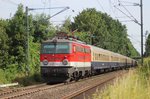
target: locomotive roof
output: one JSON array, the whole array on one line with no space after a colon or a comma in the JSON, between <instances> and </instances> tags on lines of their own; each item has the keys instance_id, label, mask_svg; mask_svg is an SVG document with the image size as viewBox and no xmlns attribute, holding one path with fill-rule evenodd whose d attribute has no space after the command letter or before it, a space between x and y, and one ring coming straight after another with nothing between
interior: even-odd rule
<instances>
[{"instance_id":1,"label":"locomotive roof","mask_svg":"<svg viewBox=\"0 0 150 99\"><path fill-rule=\"evenodd\" d=\"M70 39L66 39L60 38L62 39L54 38L53 39L44 41L42 43L55 42L72 42L70 43L74 42L80 44L85 44L88 45L86 43L75 39L69 38Z\"/></svg>"},{"instance_id":2,"label":"locomotive roof","mask_svg":"<svg viewBox=\"0 0 150 99\"><path fill-rule=\"evenodd\" d=\"M72 42L72 41L65 39L51 39L53 40L48 40L42 42Z\"/></svg>"},{"instance_id":3,"label":"locomotive roof","mask_svg":"<svg viewBox=\"0 0 150 99\"><path fill-rule=\"evenodd\" d=\"M87 46L87 44L84 42L74 39L64 39L60 38L62 39L54 38L53 39L44 41L41 43L55 42L75 42L79 44L86 44ZM92 50L94 48L95 49L103 52L110 53L114 55L118 55L116 56L132 59L129 57L125 56L118 53L113 52L102 48L97 47L92 45L88 45L88 46L90 46Z\"/></svg>"}]
</instances>

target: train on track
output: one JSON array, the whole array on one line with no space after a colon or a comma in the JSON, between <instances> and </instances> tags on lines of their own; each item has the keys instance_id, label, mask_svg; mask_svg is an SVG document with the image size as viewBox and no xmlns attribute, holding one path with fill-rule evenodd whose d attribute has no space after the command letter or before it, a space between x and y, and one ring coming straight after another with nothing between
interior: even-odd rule
<instances>
[{"instance_id":1,"label":"train on track","mask_svg":"<svg viewBox=\"0 0 150 99\"><path fill-rule=\"evenodd\" d=\"M56 37L51 40L49 40L42 42L41 47L40 59L41 69L41 73L42 77L45 81L52 82L61 82L73 80L78 80L78 79L86 77L100 73L102 71L108 71L126 68L133 67L137 65L137 61L128 57L122 55L114 52L110 51L91 45L87 44L76 39L64 36L62 37Z\"/></svg>"}]
</instances>

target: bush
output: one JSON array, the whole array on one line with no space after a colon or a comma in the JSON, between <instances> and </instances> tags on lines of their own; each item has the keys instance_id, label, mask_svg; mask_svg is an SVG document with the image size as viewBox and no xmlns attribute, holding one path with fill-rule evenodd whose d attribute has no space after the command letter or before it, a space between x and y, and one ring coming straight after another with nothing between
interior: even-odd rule
<instances>
[{"instance_id":1,"label":"bush","mask_svg":"<svg viewBox=\"0 0 150 99\"><path fill-rule=\"evenodd\" d=\"M17 65L16 64L13 64L8 66L10 68L6 68L5 71L5 76L8 82L12 82L16 77L18 72L17 67Z\"/></svg>"},{"instance_id":2,"label":"bush","mask_svg":"<svg viewBox=\"0 0 150 99\"><path fill-rule=\"evenodd\" d=\"M94 95L93 99L150 99L150 91L149 93L150 87L149 83L150 81L146 79L141 77L136 71L130 71L129 74L128 74L122 78L121 79L117 79L114 83L114 85L107 86L109 87L102 92L98 92Z\"/></svg>"},{"instance_id":3,"label":"bush","mask_svg":"<svg viewBox=\"0 0 150 99\"><path fill-rule=\"evenodd\" d=\"M144 61L144 62L143 66L139 66L138 71L139 75L140 75L146 79L149 79L150 73L150 56L149 58L145 58Z\"/></svg>"},{"instance_id":4,"label":"bush","mask_svg":"<svg viewBox=\"0 0 150 99\"><path fill-rule=\"evenodd\" d=\"M34 80L38 82L41 82L42 80L41 75L37 73L33 75Z\"/></svg>"},{"instance_id":5,"label":"bush","mask_svg":"<svg viewBox=\"0 0 150 99\"><path fill-rule=\"evenodd\" d=\"M0 69L0 84L3 84L8 82L6 78L5 79L5 74L4 70Z\"/></svg>"}]
</instances>

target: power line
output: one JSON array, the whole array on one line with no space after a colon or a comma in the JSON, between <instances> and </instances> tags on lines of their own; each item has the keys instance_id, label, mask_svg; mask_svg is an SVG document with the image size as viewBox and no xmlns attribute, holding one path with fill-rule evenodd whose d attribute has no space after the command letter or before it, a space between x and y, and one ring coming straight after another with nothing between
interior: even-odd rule
<instances>
[{"instance_id":1,"label":"power line","mask_svg":"<svg viewBox=\"0 0 150 99\"><path fill-rule=\"evenodd\" d=\"M142 43L138 40L133 38L132 36L128 35L128 37L129 37L133 40L139 43Z\"/></svg>"},{"instance_id":2,"label":"power line","mask_svg":"<svg viewBox=\"0 0 150 99\"><path fill-rule=\"evenodd\" d=\"M141 43L142 42L138 40L133 38L132 36L128 35L128 37L134 41L134 44L136 44L140 45ZM145 46L145 44L142 45Z\"/></svg>"},{"instance_id":3,"label":"power line","mask_svg":"<svg viewBox=\"0 0 150 99\"><path fill-rule=\"evenodd\" d=\"M134 19L130 16L117 7L115 6L114 5L115 8L119 10L119 11L125 15L132 21L138 24L138 25L142 25L135 19Z\"/></svg>"},{"instance_id":4,"label":"power line","mask_svg":"<svg viewBox=\"0 0 150 99\"><path fill-rule=\"evenodd\" d=\"M120 4L128 13L134 20L135 23L140 24L137 20L129 11L125 6L120 3Z\"/></svg>"},{"instance_id":5,"label":"power line","mask_svg":"<svg viewBox=\"0 0 150 99\"><path fill-rule=\"evenodd\" d=\"M111 0L108 1L109 3L110 10L109 8L110 13L111 13L113 9L111 8L113 8L112 5L112 1Z\"/></svg>"},{"instance_id":6,"label":"power line","mask_svg":"<svg viewBox=\"0 0 150 99\"><path fill-rule=\"evenodd\" d=\"M132 18L120 9L118 7L114 6L115 8L125 15L130 19L132 20Z\"/></svg>"},{"instance_id":7,"label":"power line","mask_svg":"<svg viewBox=\"0 0 150 99\"><path fill-rule=\"evenodd\" d=\"M118 16L120 17L115 17L121 19L129 18L126 16Z\"/></svg>"},{"instance_id":8,"label":"power line","mask_svg":"<svg viewBox=\"0 0 150 99\"><path fill-rule=\"evenodd\" d=\"M126 1L121 1L123 0L119 1L121 0L118 1L120 2L128 4L132 4L130 5L124 5L127 6L139 6L139 4L137 3Z\"/></svg>"},{"instance_id":9,"label":"power line","mask_svg":"<svg viewBox=\"0 0 150 99\"><path fill-rule=\"evenodd\" d=\"M99 1L100 0L97 0L98 3L101 8L104 12L106 12L103 7Z\"/></svg>"},{"instance_id":10,"label":"power line","mask_svg":"<svg viewBox=\"0 0 150 99\"><path fill-rule=\"evenodd\" d=\"M1 1L8 2L8 3L16 6L20 5L11 0L3 0Z\"/></svg>"},{"instance_id":11,"label":"power line","mask_svg":"<svg viewBox=\"0 0 150 99\"><path fill-rule=\"evenodd\" d=\"M115 5L112 1L113 0L109 0L110 7L110 11L112 11L112 15L113 14L115 18L119 20L115 13L117 12L113 9Z\"/></svg>"},{"instance_id":12,"label":"power line","mask_svg":"<svg viewBox=\"0 0 150 99\"><path fill-rule=\"evenodd\" d=\"M41 1L43 4L43 14L45 12L46 4L46 0L41 0Z\"/></svg>"},{"instance_id":13,"label":"power line","mask_svg":"<svg viewBox=\"0 0 150 99\"><path fill-rule=\"evenodd\" d=\"M51 8L51 0L49 0L49 7ZM50 8L49 10L49 14L51 17L51 10Z\"/></svg>"},{"instance_id":14,"label":"power line","mask_svg":"<svg viewBox=\"0 0 150 99\"><path fill-rule=\"evenodd\" d=\"M119 21L122 22L130 22L135 20L121 20L123 21Z\"/></svg>"}]
</instances>

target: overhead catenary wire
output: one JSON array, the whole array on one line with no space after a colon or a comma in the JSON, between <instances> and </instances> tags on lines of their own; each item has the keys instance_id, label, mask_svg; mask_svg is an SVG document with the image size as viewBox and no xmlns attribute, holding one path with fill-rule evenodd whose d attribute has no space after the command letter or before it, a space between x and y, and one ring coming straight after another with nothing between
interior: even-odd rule
<instances>
[{"instance_id":1,"label":"overhead catenary wire","mask_svg":"<svg viewBox=\"0 0 150 99\"><path fill-rule=\"evenodd\" d=\"M43 14L45 12L46 4L46 0L41 0L41 1L43 4Z\"/></svg>"},{"instance_id":2,"label":"overhead catenary wire","mask_svg":"<svg viewBox=\"0 0 150 99\"><path fill-rule=\"evenodd\" d=\"M130 22L135 20L122 20L119 22Z\"/></svg>"},{"instance_id":3,"label":"overhead catenary wire","mask_svg":"<svg viewBox=\"0 0 150 99\"><path fill-rule=\"evenodd\" d=\"M20 5L11 0L1 0L1 1L5 2L9 2L8 3L16 6Z\"/></svg>"},{"instance_id":4,"label":"overhead catenary wire","mask_svg":"<svg viewBox=\"0 0 150 99\"><path fill-rule=\"evenodd\" d=\"M118 16L120 17L115 17L121 19L129 18L126 16Z\"/></svg>"},{"instance_id":5,"label":"overhead catenary wire","mask_svg":"<svg viewBox=\"0 0 150 99\"><path fill-rule=\"evenodd\" d=\"M136 42L138 42L139 44L142 43L138 40L133 38L132 36L128 35L128 37Z\"/></svg>"},{"instance_id":6,"label":"overhead catenary wire","mask_svg":"<svg viewBox=\"0 0 150 99\"><path fill-rule=\"evenodd\" d=\"M111 13L113 9L111 8L113 8L112 5L112 1L110 0L108 0L109 4L109 8L110 6L109 11Z\"/></svg>"},{"instance_id":7,"label":"overhead catenary wire","mask_svg":"<svg viewBox=\"0 0 150 99\"><path fill-rule=\"evenodd\" d=\"M124 12L114 5L115 8L125 15L130 19L132 20L132 18Z\"/></svg>"},{"instance_id":8,"label":"overhead catenary wire","mask_svg":"<svg viewBox=\"0 0 150 99\"><path fill-rule=\"evenodd\" d=\"M120 7L121 5L128 13L134 20L133 21L138 24L140 24L137 20L130 12L125 6L120 3Z\"/></svg>"},{"instance_id":9,"label":"overhead catenary wire","mask_svg":"<svg viewBox=\"0 0 150 99\"><path fill-rule=\"evenodd\" d=\"M133 4L133 2L125 1L121 0L117 0L120 2L129 3L129 4Z\"/></svg>"},{"instance_id":10,"label":"overhead catenary wire","mask_svg":"<svg viewBox=\"0 0 150 99\"><path fill-rule=\"evenodd\" d=\"M137 3L127 1L119 0L119 2L125 3L128 4L132 4L130 5L128 6L139 6L139 4Z\"/></svg>"},{"instance_id":11,"label":"overhead catenary wire","mask_svg":"<svg viewBox=\"0 0 150 99\"><path fill-rule=\"evenodd\" d=\"M97 2L103 11L104 12L106 12L103 7L99 1L100 0L97 0Z\"/></svg>"},{"instance_id":12,"label":"overhead catenary wire","mask_svg":"<svg viewBox=\"0 0 150 99\"><path fill-rule=\"evenodd\" d=\"M115 4L115 3L111 1L113 0L109 0L110 10L115 18L119 20L117 14L116 15L116 10L114 9L115 7L114 8Z\"/></svg>"},{"instance_id":13,"label":"overhead catenary wire","mask_svg":"<svg viewBox=\"0 0 150 99\"><path fill-rule=\"evenodd\" d=\"M49 0L49 8L51 8L51 2L52 4L51 0ZM51 9L49 9L49 14L51 17Z\"/></svg>"},{"instance_id":14,"label":"overhead catenary wire","mask_svg":"<svg viewBox=\"0 0 150 99\"><path fill-rule=\"evenodd\" d=\"M136 20L135 20L127 14L120 9L118 7L114 6L115 8L119 10L119 11L125 15L132 21L138 24L138 25L142 25Z\"/></svg>"}]
</instances>

